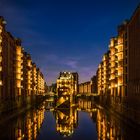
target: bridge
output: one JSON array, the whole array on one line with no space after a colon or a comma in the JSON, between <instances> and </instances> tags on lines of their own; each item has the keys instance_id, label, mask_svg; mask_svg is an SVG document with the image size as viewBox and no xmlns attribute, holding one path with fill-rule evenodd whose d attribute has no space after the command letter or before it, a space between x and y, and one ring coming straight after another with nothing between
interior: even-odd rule
<instances>
[{"instance_id":1,"label":"bridge","mask_svg":"<svg viewBox=\"0 0 140 140\"><path fill-rule=\"evenodd\" d=\"M56 93L49 91L51 92L46 93L46 96L53 97L57 94Z\"/></svg>"},{"instance_id":2,"label":"bridge","mask_svg":"<svg viewBox=\"0 0 140 140\"><path fill-rule=\"evenodd\" d=\"M71 95L70 92L60 91L59 92L57 96L54 92L49 92L48 97L46 101L47 102L46 105L46 110L54 110L54 108L62 108L60 109L64 108L62 109L73 107L71 106L76 106L76 103L75 105L76 97L78 100L78 97L84 97L82 98L86 97L89 98L90 96L93 100L96 99L99 95L96 93L79 93L75 95Z\"/></svg>"}]
</instances>

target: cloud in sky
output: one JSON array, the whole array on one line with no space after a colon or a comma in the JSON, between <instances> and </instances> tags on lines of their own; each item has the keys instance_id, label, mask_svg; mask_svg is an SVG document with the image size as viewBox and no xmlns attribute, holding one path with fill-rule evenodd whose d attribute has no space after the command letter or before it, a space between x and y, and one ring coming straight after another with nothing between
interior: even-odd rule
<instances>
[{"instance_id":1,"label":"cloud in sky","mask_svg":"<svg viewBox=\"0 0 140 140\"><path fill-rule=\"evenodd\" d=\"M77 69L77 61L71 60L70 60L66 62L66 66L67 65L74 69Z\"/></svg>"},{"instance_id":2,"label":"cloud in sky","mask_svg":"<svg viewBox=\"0 0 140 140\"><path fill-rule=\"evenodd\" d=\"M50 85L53 82L55 82L57 77L58 77L60 71L77 71L79 74L80 78L80 82L86 81L89 80L96 71L98 65L90 62L85 62L88 61L88 58L86 58L84 59L77 56L78 57L72 57L74 58L69 57L65 57L65 60L61 55L49 54L48 55L40 56L38 54L38 59L36 59L36 61L39 65L39 66L45 75L46 76L46 80ZM41 58L41 63L40 61Z\"/></svg>"}]
</instances>

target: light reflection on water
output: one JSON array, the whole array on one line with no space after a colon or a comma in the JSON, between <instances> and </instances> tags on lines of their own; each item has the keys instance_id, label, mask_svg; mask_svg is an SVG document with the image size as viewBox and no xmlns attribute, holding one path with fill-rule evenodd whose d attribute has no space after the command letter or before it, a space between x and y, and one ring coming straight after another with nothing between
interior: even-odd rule
<instances>
[{"instance_id":1,"label":"light reflection on water","mask_svg":"<svg viewBox=\"0 0 140 140\"><path fill-rule=\"evenodd\" d=\"M4 140L9 139L13 140L18 139L18 140L22 139L26 139L30 140L34 139L41 140L64 140L62 139L69 140L96 140L96 139L100 140L104 139L105 140L133 140L137 139L138 134L137 133L136 128L128 126L128 125L105 110L100 108L95 104L88 98L79 98L76 105L66 109L54 109L54 104L51 102L47 101L41 106L37 108L30 110L25 113L22 114L15 118L8 121L9 122L0 123L0 139Z\"/></svg>"}]
</instances>

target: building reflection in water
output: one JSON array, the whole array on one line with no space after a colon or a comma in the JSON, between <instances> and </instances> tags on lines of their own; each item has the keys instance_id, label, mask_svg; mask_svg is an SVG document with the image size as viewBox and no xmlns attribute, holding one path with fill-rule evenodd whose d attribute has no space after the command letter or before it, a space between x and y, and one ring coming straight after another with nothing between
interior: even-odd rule
<instances>
[{"instance_id":1,"label":"building reflection in water","mask_svg":"<svg viewBox=\"0 0 140 140\"><path fill-rule=\"evenodd\" d=\"M119 122L117 122L113 119L112 118L108 118L107 114L106 116L105 114L102 110L98 110L97 113L97 120L96 125L97 123L98 140L105 140L103 139L108 140L122 140L124 139L121 133L121 129L118 123Z\"/></svg>"},{"instance_id":2,"label":"building reflection in water","mask_svg":"<svg viewBox=\"0 0 140 140\"><path fill-rule=\"evenodd\" d=\"M37 137L37 135L41 127L41 125L44 119L44 114L45 110L43 107L39 109L31 112L30 111L28 112L27 113L25 118L18 119L17 122L17 127L14 129L16 130L15 133L15 137L17 140L24 139L22 138L30 140L38 138Z\"/></svg>"},{"instance_id":3,"label":"building reflection in water","mask_svg":"<svg viewBox=\"0 0 140 140\"><path fill-rule=\"evenodd\" d=\"M98 109L97 112L96 126L98 138L98 140L137 140L139 136L139 133L135 125L131 124L131 126L129 123L129 125L123 120L126 118L121 118L117 116L114 115L114 114L107 112L103 109Z\"/></svg>"},{"instance_id":4,"label":"building reflection in water","mask_svg":"<svg viewBox=\"0 0 140 140\"><path fill-rule=\"evenodd\" d=\"M0 135L1 133L0 139L22 140L25 139L29 140L33 140L37 139L38 136L40 131L42 131L42 127L41 127L44 120L44 117L47 117L46 115L44 116L44 114L46 110L46 104L50 107L55 119L56 125L53 127L56 127L56 132L54 133L59 133L61 136L66 138L70 136L72 137L74 136L73 134L76 129L79 129L78 125L81 126L77 123L79 123L78 118L79 120L80 115L78 115L78 112L83 111L81 112L86 112L89 114L89 118L87 118L87 121L91 121L95 124L96 130L95 134L96 133L98 137L98 140L129 140L136 139L137 137L136 129L133 127L128 126L123 120L116 117L116 116L108 112L104 109L100 107L96 107L98 106L93 102L91 98L87 97L79 97L76 101L74 105L64 109L60 108L55 108L55 104L50 101L55 102L52 100L47 100L45 104L39 108L27 112L23 115L18 116L18 118L15 118L6 123L2 124L0 124L1 129L0 130ZM46 126L51 122L46 122L45 126ZM89 131L88 125L85 131ZM51 103L48 104L48 101Z\"/></svg>"},{"instance_id":5,"label":"building reflection in water","mask_svg":"<svg viewBox=\"0 0 140 140\"><path fill-rule=\"evenodd\" d=\"M97 107L90 97L85 97L87 98L79 98L78 101L78 106L77 110L80 111L84 111L88 113L89 113L90 119L91 117L94 123L96 122L97 111Z\"/></svg>"},{"instance_id":6,"label":"building reflection in water","mask_svg":"<svg viewBox=\"0 0 140 140\"><path fill-rule=\"evenodd\" d=\"M66 108L57 108L54 113L56 121L56 129L58 133L64 137L72 136L71 135L75 132L73 131L77 128L78 124L78 120L79 118L78 113L79 111L83 111L89 113L90 118L92 119L95 124L97 113L97 108L91 99L92 98L87 97L85 98L78 98L77 100L73 100L69 105L69 109L68 107ZM73 106L71 105L72 103L73 105ZM75 101L75 105L74 103Z\"/></svg>"},{"instance_id":7,"label":"building reflection in water","mask_svg":"<svg viewBox=\"0 0 140 140\"><path fill-rule=\"evenodd\" d=\"M0 135L1 133L0 139L15 140L24 140L22 139L32 140L37 138L37 135L40 129L44 119L44 114L45 110L43 106L40 108L35 110L31 110L27 112L24 114L19 115L18 118L13 118L15 119L10 120L10 122L8 122L1 124L0 125L1 128L3 127L3 129L4 130L0 129Z\"/></svg>"},{"instance_id":8,"label":"building reflection in water","mask_svg":"<svg viewBox=\"0 0 140 140\"><path fill-rule=\"evenodd\" d=\"M78 116L77 109L74 107L69 107L71 108L63 109L59 109L55 110L55 111L54 115L55 113L56 124L56 128L57 132L58 132L64 137L65 137L69 136L73 134L74 130L78 125Z\"/></svg>"}]
</instances>

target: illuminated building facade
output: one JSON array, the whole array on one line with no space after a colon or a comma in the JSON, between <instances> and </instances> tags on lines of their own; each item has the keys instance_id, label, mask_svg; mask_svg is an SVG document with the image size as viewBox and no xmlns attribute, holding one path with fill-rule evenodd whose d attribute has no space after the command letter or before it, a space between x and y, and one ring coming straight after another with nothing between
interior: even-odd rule
<instances>
[{"instance_id":1,"label":"illuminated building facade","mask_svg":"<svg viewBox=\"0 0 140 140\"><path fill-rule=\"evenodd\" d=\"M109 65L109 51L103 55L102 62L99 64L97 72L97 83L98 89L97 87L98 90L98 94L102 96L106 94L108 92L109 88L109 78L110 74Z\"/></svg>"},{"instance_id":2,"label":"illuminated building facade","mask_svg":"<svg viewBox=\"0 0 140 140\"><path fill-rule=\"evenodd\" d=\"M112 97L117 96L121 98L127 95L127 91L128 77L132 76L132 72L128 72L128 65L131 70L133 67L132 65L130 68L129 64L130 57L132 54L133 53L128 53L130 44L129 43L130 42L130 38L128 38L128 31L131 35L132 30L129 29L128 26L131 22L132 21L125 21L122 25L118 26L118 33L117 37L115 37L111 38L109 46L109 51L104 55L101 63L99 64L97 72L98 78L98 92L99 94L106 93L106 89L110 89L111 95ZM131 63L132 61L132 60L130 61ZM129 44L129 46L127 45Z\"/></svg>"},{"instance_id":3,"label":"illuminated building facade","mask_svg":"<svg viewBox=\"0 0 140 140\"><path fill-rule=\"evenodd\" d=\"M32 63L32 94L37 94L37 68L35 63Z\"/></svg>"},{"instance_id":4,"label":"illuminated building facade","mask_svg":"<svg viewBox=\"0 0 140 140\"><path fill-rule=\"evenodd\" d=\"M97 73L97 77L98 93L100 96L101 100L106 100L106 95L107 97L109 96L110 105L116 108L117 111L124 114L135 121L140 123L140 118L139 114L140 106L140 67L139 63L140 55L140 26L139 22L140 16L140 4L129 21L124 21L122 25L118 26L118 35L115 37L111 38L108 52L104 55L102 60L98 67ZM130 114L134 114L135 115L130 115Z\"/></svg>"},{"instance_id":5,"label":"illuminated building facade","mask_svg":"<svg viewBox=\"0 0 140 140\"><path fill-rule=\"evenodd\" d=\"M89 81L87 82L86 82L79 84L79 92L80 94L84 94L91 93L91 82Z\"/></svg>"},{"instance_id":6,"label":"illuminated building facade","mask_svg":"<svg viewBox=\"0 0 140 140\"><path fill-rule=\"evenodd\" d=\"M38 68L38 73L36 66L32 61L30 54L26 53L23 48L21 44L21 40L14 37L8 32L7 32L5 27L6 23L6 22L3 17L0 17L0 106L2 106L0 112L8 110L10 110L10 108L16 108L23 105L30 101L31 101L32 97L39 94L39 95L43 95L45 91L45 81L43 75Z\"/></svg>"},{"instance_id":7,"label":"illuminated building facade","mask_svg":"<svg viewBox=\"0 0 140 140\"><path fill-rule=\"evenodd\" d=\"M57 80L57 89L63 91L69 92L69 93L74 95L77 94L78 90L78 73L74 72L76 73L68 72L60 72L60 75L58 79Z\"/></svg>"},{"instance_id":8,"label":"illuminated building facade","mask_svg":"<svg viewBox=\"0 0 140 140\"><path fill-rule=\"evenodd\" d=\"M127 32L127 22L126 20L123 24L118 27L118 33L117 37L115 37L111 38L109 46L109 51L105 54L104 55L101 63L99 64L97 72L98 78L98 94L103 95L109 92L113 100L115 96L117 98L117 102L121 102L122 99L127 93L126 94L127 90L127 66L128 68L127 61L127 54L128 48L127 43L128 45Z\"/></svg>"},{"instance_id":9,"label":"illuminated building facade","mask_svg":"<svg viewBox=\"0 0 140 140\"><path fill-rule=\"evenodd\" d=\"M24 52L23 61L23 77L24 91L24 95L25 93L26 97L29 97L31 95L32 87L31 89L32 81L32 63L31 56L26 52Z\"/></svg>"},{"instance_id":10,"label":"illuminated building facade","mask_svg":"<svg viewBox=\"0 0 140 140\"><path fill-rule=\"evenodd\" d=\"M0 66L1 64L0 71L0 92L1 104L3 100L7 100L14 99L16 95L15 94L15 87L14 87L16 83L15 79L15 75L17 75L14 73L15 69L15 66L14 68L15 63L14 59L15 59L16 48L16 44L15 40L12 35L8 32L5 31L5 25L6 23L2 17L0 17L0 52ZM11 76L11 72L13 72L13 73Z\"/></svg>"},{"instance_id":11,"label":"illuminated building facade","mask_svg":"<svg viewBox=\"0 0 140 140\"><path fill-rule=\"evenodd\" d=\"M23 59L22 61L23 53L23 49L21 45L21 41L18 39L15 40L17 45L16 48L16 57L15 61L16 69L15 74L16 72L16 88L15 86L16 91L15 91L17 95L21 96L19 95L21 95L21 90L22 86L21 83L23 79L22 75L23 75L22 71L23 67Z\"/></svg>"},{"instance_id":12,"label":"illuminated building facade","mask_svg":"<svg viewBox=\"0 0 140 140\"><path fill-rule=\"evenodd\" d=\"M89 81L79 84L79 94L85 94L85 95L89 93L97 93L97 80L96 76L93 76L90 81Z\"/></svg>"},{"instance_id":13,"label":"illuminated building facade","mask_svg":"<svg viewBox=\"0 0 140 140\"><path fill-rule=\"evenodd\" d=\"M97 79L98 91L99 96L100 95L104 95L107 91L109 88L109 72L108 65L109 67L108 63L109 57L107 52L106 55L105 53L102 59L102 62L99 64L97 72L97 76L98 80Z\"/></svg>"},{"instance_id":14,"label":"illuminated building facade","mask_svg":"<svg viewBox=\"0 0 140 140\"><path fill-rule=\"evenodd\" d=\"M21 82L22 78L20 79L18 78L22 77L21 68L22 70L22 63L21 59L22 55L22 49L21 45L20 40L15 38L8 32L5 29L6 22L3 17L0 17L0 99L1 101L0 106L2 105L2 110L5 110L5 108L10 108L10 107L15 105L18 104L18 100L21 95L21 87L22 89ZM14 105L12 102L10 101L14 101ZM4 107L3 105L4 103L5 105Z\"/></svg>"},{"instance_id":15,"label":"illuminated building facade","mask_svg":"<svg viewBox=\"0 0 140 140\"><path fill-rule=\"evenodd\" d=\"M64 107L71 107L69 106L73 104L70 103L74 102L75 98L74 94L75 95L76 95L78 91L78 73L66 72L60 72L60 74L57 80L57 106L61 107L64 106L62 107L66 106Z\"/></svg>"},{"instance_id":16,"label":"illuminated building facade","mask_svg":"<svg viewBox=\"0 0 140 140\"><path fill-rule=\"evenodd\" d=\"M102 77L102 72L103 74L102 69L103 69L102 66L103 66L102 63L100 63L97 70L97 76L98 80L97 78L97 84L98 94L101 95L102 93L102 87L103 83L102 80L103 82Z\"/></svg>"},{"instance_id":17,"label":"illuminated building facade","mask_svg":"<svg viewBox=\"0 0 140 140\"><path fill-rule=\"evenodd\" d=\"M75 103L75 96L78 92L78 73L66 72L60 72L60 74L57 80L57 96L56 107L58 108L55 113L56 123L56 129L63 137L67 137L72 135L74 131L78 124L78 116L76 108L74 107Z\"/></svg>"},{"instance_id":18,"label":"illuminated building facade","mask_svg":"<svg viewBox=\"0 0 140 140\"><path fill-rule=\"evenodd\" d=\"M43 94L44 96L45 90L45 84L44 77L42 73L38 67L37 72L37 91L38 93L36 94L41 95Z\"/></svg>"}]
</instances>

